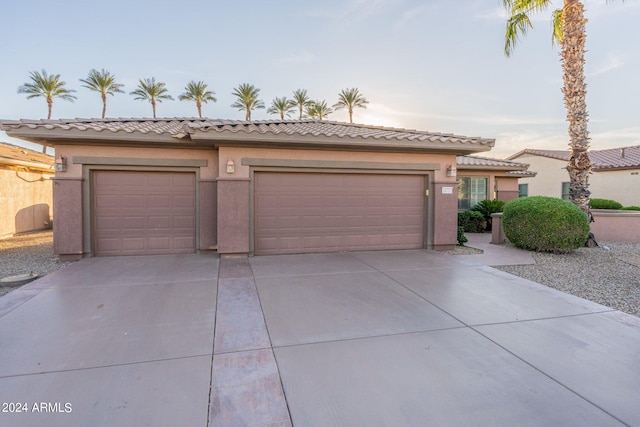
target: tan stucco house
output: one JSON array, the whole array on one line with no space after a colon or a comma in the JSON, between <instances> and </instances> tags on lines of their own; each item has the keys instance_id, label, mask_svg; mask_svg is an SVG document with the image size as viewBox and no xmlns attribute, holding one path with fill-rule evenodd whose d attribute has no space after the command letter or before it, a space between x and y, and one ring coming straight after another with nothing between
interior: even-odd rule
<instances>
[{"instance_id":1,"label":"tan stucco house","mask_svg":"<svg viewBox=\"0 0 640 427\"><path fill-rule=\"evenodd\" d=\"M223 255L251 255L391 249L429 248L446 249L456 245L458 192L455 169L458 156L489 151L495 143L493 139L323 121L240 121L169 118L163 119L21 120L0 122L0 127L10 136L55 147L57 172L54 181L54 247L62 259L114 255L180 253L214 250Z\"/></svg>"},{"instance_id":2,"label":"tan stucco house","mask_svg":"<svg viewBox=\"0 0 640 427\"><path fill-rule=\"evenodd\" d=\"M470 155L457 157L458 210L469 210L476 204L484 199L500 200L506 203L521 196L519 189L519 178L536 177L536 172L529 170L528 164L507 160L503 160Z\"/></svg>"},{"instance_id":3,"label":"tan stucco house","mask_svg":"<svg viewBox=\"0 0 640 427\"><path fill-rule=\"evenodd\" d=\"M52 198L52 179L54 175L53 166L53 157L25 148L6 143L0 143L0 239L17 234L51 228Z\"/></svg>"},{"instance_id":4,"label":"tan stucco house","mask_svg":"<svg viewBox=\"0 0 640 427\"><path fill-rule=\"evenodd\" d=\"M592 163L593 174L589 177L591 197L616 200L625 206L640 206L640 145L601 150L589 150L589 157ZM569 151L525 149L509 157L507 159L527 162L530 167L538 172L536 177L524 177L520 182L521 190L529 195L542 195L569 199L569 177L566 168L569 158Z\"/></svg>"}]
</instances>

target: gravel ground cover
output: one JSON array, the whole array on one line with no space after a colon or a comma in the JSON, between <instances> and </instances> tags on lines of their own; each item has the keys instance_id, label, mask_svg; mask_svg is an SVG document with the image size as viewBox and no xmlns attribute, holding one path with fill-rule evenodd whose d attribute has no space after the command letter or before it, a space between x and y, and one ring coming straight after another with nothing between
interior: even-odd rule
<instances>
[{"instance_id":1,"label":"gravel ground cover","mask_svg":"<svg viewBox=\"0 0 640 427\"><path fill-rule=\"evenodd\" d=\"M568 254L532 253L537 264L531 265L503 266L495 268L518 276L640 317L640 244L633 244L602 242L596 249L582 248ZM43 276L68 264L60 262L53 252L52 231L48 231L25 234L0 240L0 278L8 276L33 272ZM448 253L454 255L482 253L479 249L467 247L457 247ZM9 292L16 287L0 287L0 296Z\"/></svg>"},{"instance_id":2,"label":"gravel ground cover","mask_svg":"<svg viewBox=\"0 0 640 427\"><path fill-rule=\"evenodd\" d=\"M40 277L57 270L67 264L59 261L58 257L53 253L53 238L51 229L46 231L22 234L4 239L0 239L0 278L21 274L36 273ZM11 291L17 287L0 287L0 296L1 296Z\"/></svg>"}]
</instances>

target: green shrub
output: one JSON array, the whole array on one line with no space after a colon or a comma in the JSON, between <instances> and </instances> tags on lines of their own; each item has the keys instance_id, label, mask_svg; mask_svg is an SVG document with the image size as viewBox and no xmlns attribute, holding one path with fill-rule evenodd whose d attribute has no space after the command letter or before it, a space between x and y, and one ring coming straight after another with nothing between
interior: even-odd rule
<instances>
[{"instance_id":1,"label":"green shrub","mask_svg":"<svg viewBox=\"0 0 640 427\"><path fill-rule=\"evenodd\" d=\"M458 225L457 232L457 245L460 246L464 246L464 243L468 242L468 240L465 235L464 228L465 227L459 226Z\"/></svg>"},{"instance_id":2,"label":"green shrub","mask_svg":"<svg viewBox=\"0 0 640 427\"><path fill-rule=\"evenodd\" d=\"M640 206L629 206L625 207L622 207L621 210L629 210L640 211Z\"/></svg>"},{"instance_id":3,"label":"green shrub","mask_svg":"<svg viewBox=\"0 0 640 427\"><path fill-rule=\"evenodd\" d=\"M592 209L612 209L617 210L622 208L622 204L619 203L613 200L596 198L590 198L590 205Z\"/></svg>"},{"instance_id":4,"label":"green shrub","mask_svg":"<svg viewBox=\"0 0 640 427\"><path fill-rule=\"evenodd\" d=\"M570 202L557 198L541 196L531 196L513 200L504 207L502 221L502 225L506 236L515 246L523 249L546 252L568 252L585 245L589 234L589 224L587 216L580 208Z\"/></svg>"},{"instance_id":5,"label":"green shrub","mask_svg":"<svg viewBox=\"0 0 640 427\"><path fill-rule=\"evenodd\" d=\"M481 213L472 211L463 211L458 213L458 226L463 227L464 232L479 233L484 232L484 217Z\"/></svg>"},{"instance_id":6,"label":"green shrub","mask_svg":"<svg viewBox=\"0 0 640 427\"><path fill-rule=\"evenodd\" d=\"M486 231L491 231L492 227L492 222L491 213L497 213L502 212L505 204L505 202L498 200L490 200L486 199L479 202L471 208L471 211L480 212L483 216L486 223Z\"/></svg>"}]
</instances>

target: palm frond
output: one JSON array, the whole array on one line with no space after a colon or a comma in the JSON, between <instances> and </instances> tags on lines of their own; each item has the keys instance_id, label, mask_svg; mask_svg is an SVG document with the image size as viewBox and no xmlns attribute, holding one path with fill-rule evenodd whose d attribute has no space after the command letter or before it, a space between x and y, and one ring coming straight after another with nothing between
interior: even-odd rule
<instances>
[{"instance_id":1,"label":"palm frond","mask_svg":"<svg viewBox=\"0 0 640 427\"><path fill-rule=\"evenodd\" d=\"M519 13L514 15L507 21L505 39L505 43L504 52L507 57L510 57L513 50L521 35L524 36L529 29L533 27L529 17L526 13Z\"/></svg>"},{"instance_id":2,"label":"palm frond","mask_svg":"<svg viewBox=\"0 0 640 427\"><path fill-rule=\"evenodd\" d=\"M552 45L561 45L564 37L564 33L563 28L564 20L563 9L556 9L552 14L552 19L551 23L552 27Z\"/></svg>"}]
</instances>

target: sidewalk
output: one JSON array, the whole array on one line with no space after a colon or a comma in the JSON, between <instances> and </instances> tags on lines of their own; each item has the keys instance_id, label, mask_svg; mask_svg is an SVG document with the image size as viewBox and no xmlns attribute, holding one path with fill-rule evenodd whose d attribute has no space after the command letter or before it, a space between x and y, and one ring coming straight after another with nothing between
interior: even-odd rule
<instances>
[{"instance_id":1,"label":"sidewalk","mask_svg":"<svg viewBox=\"0 0 640 427\"><path fill-rule=\"evenodd\" d=\"M511 245L498 245L490 243L491 237L491 233L465 233L468 241L465 245L474 248L483 250L484 254L464 255L457 255L456 260L469 265L484 265L488 266L509 265L518 265L535 264L535 260L529 251L516 248Z\"/></svg>"}]
</instances>

